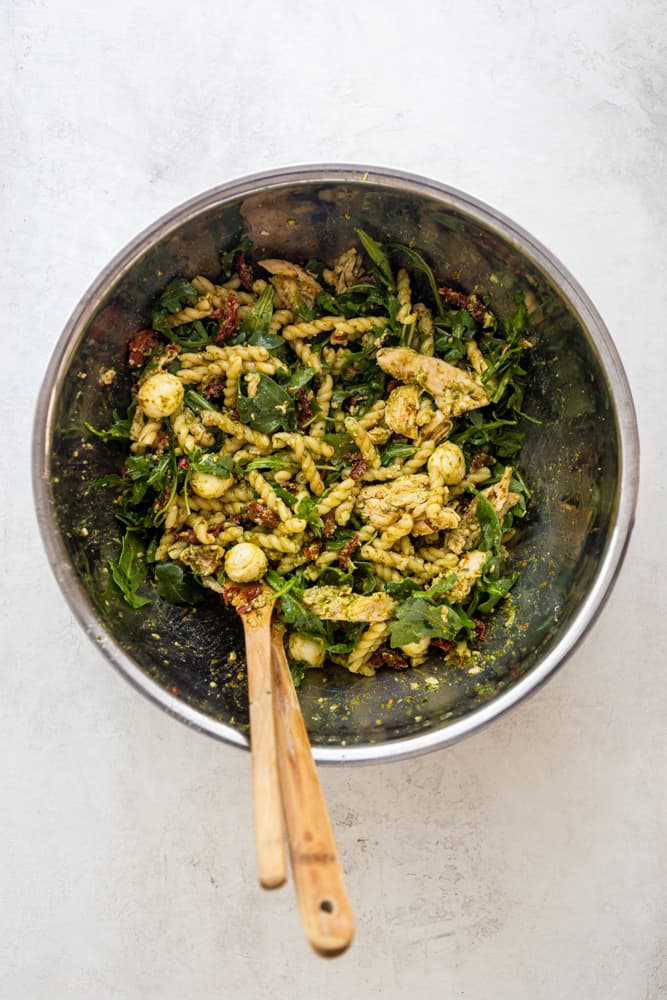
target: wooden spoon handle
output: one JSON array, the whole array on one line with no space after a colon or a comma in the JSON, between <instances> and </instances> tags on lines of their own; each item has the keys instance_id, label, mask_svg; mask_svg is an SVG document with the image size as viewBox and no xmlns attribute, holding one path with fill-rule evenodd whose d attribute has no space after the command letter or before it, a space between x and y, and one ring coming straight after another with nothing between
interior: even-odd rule
<instances>
[{"instance_id":1,"label":"wooden spoon handle","mask_svg":"<svg viewBox=\"0 0 667 1000\"><path fill-rule=\"evenodd\" d=\"M284 810L294 881L304 932L310 944L321 956L332 957L344 952L351 943L354 933L354 920L337 854L334 836L299 703L283 647L282 630L274 628L271 636L278 759Z\"/></svg>"},{"instance_id":2,"label":"wooden spoon handle","mask_svg":"<svg viewBox=\"0 0 667 1000\"><path fill-rule=\"evenodd\" d=\"M286 881L285 834L278 768L273 709L270 620L255 626L244 618L248 679L251 739L256 856L259 881L264 888L277 888Z\"/></svg>"}]
</instances>

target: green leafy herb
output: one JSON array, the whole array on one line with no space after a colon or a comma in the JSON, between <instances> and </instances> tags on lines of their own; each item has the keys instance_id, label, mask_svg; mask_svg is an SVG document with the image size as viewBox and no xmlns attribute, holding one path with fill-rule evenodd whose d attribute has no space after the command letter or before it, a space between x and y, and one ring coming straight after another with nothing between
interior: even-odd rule
<instances>
[{"instance_id":1,"label":"green leafy herb","mask_svg":"<svg viewBox=\"0 0 667 1000\"><path fill-rule=\"evenodd\" d=\"M273 314L273 307L274 291L273 286L269 284L262 292L256 301L245 316L241 324L241 331L246 334L268 333L270 321Z\"/></svg>"},{"instance_id":2,"label":"green leafy herb","mask_svg":"<svg viewBox=\"0 0 667 1000\"><path fill-rule=\"evenodd\" d=\"M392 291L394 287L394 279L392 269L387 255L381 245L362 229L358 228L355 231L363 247L374 266L375 272L382 282Z\"/></svg>"},{"instance_id":3,"label":"green leafy herb","mask_svg":"<svg viewBox=\"0 0 667 1000\"><path fill-rule=\"evenodd\" d=\"M242 238L238 245L227 251L220 253L219 258L222 272L224 277L229 277L233 269L235 259L238 253L246 253L252 249L254 243L248 238Z\"/></svg>"},{"instance_id":4,"label":"green leafy herb","mask_svg":"<svg viewBox=\"0 0 667 1000\"><path fill-rule=\"evenodd\" d=\"M260 374L256 394L252 397L239 395L237 405L241 421L262 433L270 434L278 430L292 431L296 430L295 399L269 375Z\"/></svg>"},{"instance_id":5,"label":"green leafy herb","mask_svg":"<svg viewBox=\"0 0 667 1000\"><path fill-rule=\"evenodd\" d=\"M308 665L300 661L290 663L290 671L295 688L299 688L305 676L307 666Z\"/></svg>"},{"instance_id":6,"label":"green leafy herb","mask_svg":"<svg viewBox=\"0 0 667 1000\"><path fill-rule=\"evenodd\" d=\"M425 259L413 248L403 244L391 243L388 247L393 251L408 257L411 265L426 276L432 294L432 298L439 316L444 316L445 312L432 269L427 263Z\"/></svg>"},{"instance_id":7,"label":"green leafy herb","mask_svg":"<svg viewBox=\"0 0 667 1000\"><path fill-rule=\"evenodd\" d=\"M285 623L297 631L324 638L326 634L323 622L301 603L295 595L290 592L282 595L279 599L281 603L282 616Z\"/></svg>"},{"instance_id":8,"label":"green leafy herb","mask_svg":"<svg viewBox=\"0 0 667 1000\"><path fill-rule=\"evenodd\" d=\"M192 389L188 389L185 394L185 404L194 412L198 414L205 410L214 410L216 409L207 398L197 391Z\"/></svg>"},{"instance_id":9,"label":"green leafy herb","mask_svg":"<svg viewBox=\"0 0 667 1000\"><path fill-rule=\"evenodd\" d=\"M108 428L104 429L96 429L90 424L84 421L84 426L88 432L104 441L117 440L130 440L130 430L132 421L132 417L121 418L116 410L113 410L112 422Z\"/></svg>"},{"instance_id":10,"label":"green leafy herb","mask_svg":"<svg viewBox=\"0 0 667 1000\"><path fill-rule=\"evenodd\" d=\"M176 277L169 282L159 299L158 308L166 311L171 314L176 314L186 305L190 304L199 297L199 293L195 287L186 279L181 277Z\"/></svg>"},{"instance_id":11,"label":"green leafy herb","mask_svg":"<svg viewBox=\"0 0 667 1000\"><path fill-rule=\"evenodd\" d=\"M457 610L447 605L434 605L423 597L415 595L407 599L398 609L390 630L392 648L418 642L426 637L454 640L463 632L469 635L474 634L474 624L462 609Z\"/></svg>"},{"instance_id":12,"label":"green leafy herb","mask_svg":"<svg viewBox=\"0 0 667 1000\"><path fill-rule=\"evenodd\" d=\"M397 459L402 458L406 458L413 455L416 450L415 446L397 441L390 443L381 450L381 462L382 466L388 466Z\"/></svg>"},{"instance_id":13,"label":"green leafy herb","mask_svg":"<svg viewBox=\"0 0 667 1000\"><path fill-rule=\"evenodd\" d=\"M190 574L185 572L183 567L180 563L170 562L156 564L155 571L158 592L161 598L172 604L195 604L201 602L205 596L204 590L194 579Z\"/></svg>"},{"instance_id":14,"label":"green leafy herb","mask_svg":"<svg viewBox=\"0 0 667 1000\"><path fill-rule=\"evenodd\" d=\"M502 529L497 512L489 501L481 494L478 492L476 502L475 514L482 528L482 538L479 544L479 548L483 551L489 551L497 553L500 546L502 535Z\"/></svg>"},{"instance_id":15,"label":"green leafy herb","mask_svg":"<svg viewBox=\"0 0 667 1000\"><path fill-rule=\"evenodd\" d=\"M138 588L145 579L147 572L145 553L145 546L135 531L128 529L123 537L120 556L117 562L109 561L108 566L114 583L121 592L126 603L135 610L150 603L150 600L137 593Z\"/></svg>"}]
</instances>

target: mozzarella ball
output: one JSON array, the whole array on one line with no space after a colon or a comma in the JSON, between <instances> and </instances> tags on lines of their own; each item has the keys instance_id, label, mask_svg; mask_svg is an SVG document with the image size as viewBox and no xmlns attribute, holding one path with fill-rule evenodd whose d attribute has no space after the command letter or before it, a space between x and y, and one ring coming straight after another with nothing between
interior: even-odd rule
<instances>
[{"instance_id":1,"label":"mozzarella ball","mask_svg":"<svg viewBox=\"0 0 667 1000\"><path fill-rule=\"evenodd\" d=\"M268 561L263 549L252 543L242 542L235 545L226 552L224 566L226 575L233 581L239 583L244 583L258 580L262 578L268 568Z\"/></svg>"},{"instance_id":2,"label":"mozzarella ball","mask_svg":"<svg viewBox=\"0 0 667 1000\"><path fill-rule=\"evenodd\" d=\"M147 379L140 387L137 394L137 400L140 407L149 418L158 419L172 415L181 406L184 395L184 385L175 375L165 372L158 372Z\"/></svg>"},{"instance_id":3,"label":"mozzarella ball","mask_svg":"<svg viewBox=\"0 0 667 1000\"><path fill-rule=\"evenodd\" d=\"M323 665L326 653L322 644L317 640L302 633L296 632L289 635L288 647L290 658L297 661L306 663L309 667L318 668Z\"/></svg>"},{"instance_id":4,"label":"mozzarella ball","mask_svg":"<svg viewBox=\"0 0 667 1000\"><path fill-rule=\"evenodd\" d=\"M445 442L436 448L428 461L427 467L429 476L433 479L438 479L446 485L455 485L462 481L466 474L465 460L462 450L455 444L451 442Z\"/></svg>"},{"instance_id":5,"label":"mozzarella ball","mask_svg":"<svg viewBox=\"0 0 667 1000\"><path fill-rule=\"evenodd\" d=\"M199 471L195 471L190 480L190 487L194 493L203 498L208 499L215 499L223 496L233 482L233 477L222 478L212 474Z\"/></svg>"}]
</instances>

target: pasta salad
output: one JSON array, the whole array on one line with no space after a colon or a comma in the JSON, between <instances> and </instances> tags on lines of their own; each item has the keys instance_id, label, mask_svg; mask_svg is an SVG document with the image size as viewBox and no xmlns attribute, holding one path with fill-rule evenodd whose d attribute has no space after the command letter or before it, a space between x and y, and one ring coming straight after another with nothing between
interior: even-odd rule
<instances>
[{"instance_id":1,"label":"pasta salad","mask_svg":"<svg viewBox=\"0 0 667 1000\"><path fill-rule=\"evenodd\" d=\"M514 314L500 321L484 297L439 284L426 259L409 246L381 243L357 229L358 243L329 263L253 258L249 240L221 256L221 274L171 279L157 301L150 324L130 340L128 364L133 373L132 401L125 417L116 413L109 429L89 431L124 448L122 470L95 482L91 489L111 488L115 512L125 528L118 560L109 564L111 584L136 609L156 598L183 604L196 603L211 589L229 600L240 585L268 584L276 594L276 610L289 631L288 650L295 677L329 659L354 673L371 676L381 667L400 669L422 664L435 647L448 659L463 664L484 639L485 619L507 595L519 573L508 570L508 549L529 495L517 466L525 375L523 357L530 344L526 303L518 296Z\"/></svg>"}]
</instances>

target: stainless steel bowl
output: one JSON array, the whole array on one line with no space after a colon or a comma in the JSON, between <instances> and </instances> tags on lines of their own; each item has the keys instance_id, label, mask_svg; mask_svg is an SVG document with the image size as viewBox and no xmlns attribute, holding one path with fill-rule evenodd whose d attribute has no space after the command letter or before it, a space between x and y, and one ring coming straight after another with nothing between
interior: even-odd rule
<instances>
[{"instance_id":1,"label":"stainless steel bowl","mask_svg":"<svg viewBox=\"0 0 667 1000\"><path fill-rule=\"evenodd\" d=\"M105 561L114 554L118 529L104 495L85 496L86 483L120 465L121 454L82 433L83 420L104 427L114 407L127 401L128 383L123 376L107 389L98 387L99 371L110 366L123 370L128 338L149 316L154 295L174 274L217 273L219 249L234 245L241 233L248 233L261 255L329 259L355 241L354 227L360 225L380 239L411 242L435 264L438 277L458 280L464 288L492 292L495 311L508 313L519 290L530 294L540 307L525 409L540 423L529 423L521 461L534 492L532 509L513 557L523 573L512 595L512 612L497 614L486 637L482 672L472 676L434 659L419 669L400 673L382 671L373 679L355 677L339 668L311 671L299 692L317 760L328 763L387 761L442 747L483 726L534 691L565 661L600 612L620 566L633 522L638 482L638 442L635 414L625 374L609 334L590 300L564 267L533 238L508 219L465 194L424 178L388 170L338 165L286 169L234 181L196 197L152 225L111 262L79 302L58 343L41 389L34 430L34 488L38 518L51 565L74 614L108 659L133 685L179 719L230 744L247 747L247 714L241 634L234 616L213 599L193 612L162 603L137 611L103 600Z\"/></svg>"}]
</instances>

